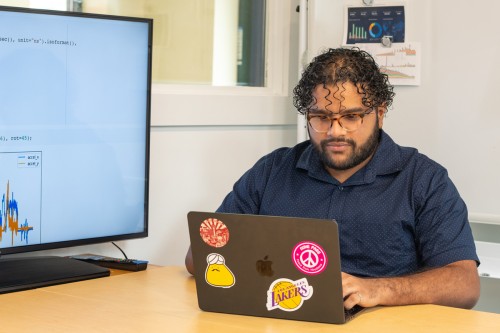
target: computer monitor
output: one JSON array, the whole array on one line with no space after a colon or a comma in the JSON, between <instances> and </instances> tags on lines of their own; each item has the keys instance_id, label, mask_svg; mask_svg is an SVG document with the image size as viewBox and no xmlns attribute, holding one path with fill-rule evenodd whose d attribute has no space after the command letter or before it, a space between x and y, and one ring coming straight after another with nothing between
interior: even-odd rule
<instances>
[{"instance_id":1,"label":"computer monitor","mask_svg":"<svg viewBox=\"0 0 500 333\"><path fill-rule=\"evenodd\" d=\"M148 236L148 186L151 84L152 24L151 19L8 7L0 7L0 252L0 293L3 278L8 277L10 281L22 280L15 275L27 271L36 280L36 273L28 268L22 272L10 271L13 259L4 255L143 237ZM33 281L35 286L43 285L44 281ZM29 259L15 267L28 265ZM57 264L64 275L65 269Z\"/></svg>"}]
</instances>

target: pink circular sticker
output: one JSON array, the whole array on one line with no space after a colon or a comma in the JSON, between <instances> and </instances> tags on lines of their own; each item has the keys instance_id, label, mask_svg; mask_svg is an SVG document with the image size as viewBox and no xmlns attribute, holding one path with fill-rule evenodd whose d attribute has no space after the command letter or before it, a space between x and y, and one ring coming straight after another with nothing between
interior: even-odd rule
<instances>
[{"instance_id":1,"label":"pink circular sticker","mask_svg":"<svg viewBox=\"0 0 500 333\"><path fill-rule=\"evenodd\" d=\"M297 269L302 272L309 275L315 275L323 272L327 265L327 256L325 252L321 246L313 242L309 241L304 241L298 243L294 248L292 254L292 259Z\"/></svg>"},{"instance_id":2,"label":"pink circular sticker","mask_svg":"<svg viewBox=\"0 0 500 333\"><path fill-rule=\"evenodd\" d=\"M217 219L213 218L209 218L202 222L200 228L200 235L205 243L213 247L219 248L225 246L229 240L229 231L225 224L221 221Z\"/></svg>"}]
</instances>

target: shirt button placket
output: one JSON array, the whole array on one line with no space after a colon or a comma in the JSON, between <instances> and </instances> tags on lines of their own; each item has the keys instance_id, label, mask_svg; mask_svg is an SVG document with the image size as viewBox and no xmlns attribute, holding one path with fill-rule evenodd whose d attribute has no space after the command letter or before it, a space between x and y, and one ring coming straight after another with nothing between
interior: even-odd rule
<instances>
[{"instance_id":1,"label":"shirt button placket","mask_svg":"<svg viewBox=\"0 0 500 333\"><path fill-rule=\"evenodd\" d=\"M336 185L333 189L331 196L329 211L329 215L328 215L330 219L341 219L342 215L342 213L345 201L345 193L343 193L345 188L344 186Z\"/></svg>"}]
</instances>

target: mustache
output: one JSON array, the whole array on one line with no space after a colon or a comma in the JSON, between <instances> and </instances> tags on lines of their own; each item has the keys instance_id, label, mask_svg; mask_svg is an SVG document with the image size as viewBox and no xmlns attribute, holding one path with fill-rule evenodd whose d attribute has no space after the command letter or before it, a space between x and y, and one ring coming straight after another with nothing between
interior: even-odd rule
<instances>
[{"instance_id":1,"label":"mustache","mask_svg":"<svg viewBox=\"0 0 500 333\"><path fill-rule=\"evenodd\" d=\"M351 139L343 137L333 137L335 138L330 138L322 140L320 144L321 144L322 147L324 147L330 143L338 143L343 142L341 143L346 143L354 147L356 146L356 143Z\"/></svg>"}]
</instances>

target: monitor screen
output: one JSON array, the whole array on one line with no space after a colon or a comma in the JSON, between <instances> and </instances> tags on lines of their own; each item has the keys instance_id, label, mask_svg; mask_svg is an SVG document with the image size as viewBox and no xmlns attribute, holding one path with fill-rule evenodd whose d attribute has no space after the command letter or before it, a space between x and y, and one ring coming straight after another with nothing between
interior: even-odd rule
<instances>
[{"instance_id":1,"label":"monitor screen","mask_svg":"<svg viewBox=\"0 0 500 333\"><path fill-rule=\"evenodd\" d=\"M147 236L148 217L148 175L151 78L152 20L147 19L5 7L0 7L0 229L0 252L7 254L88 244Z\"/></svg>"}]
</instances>

